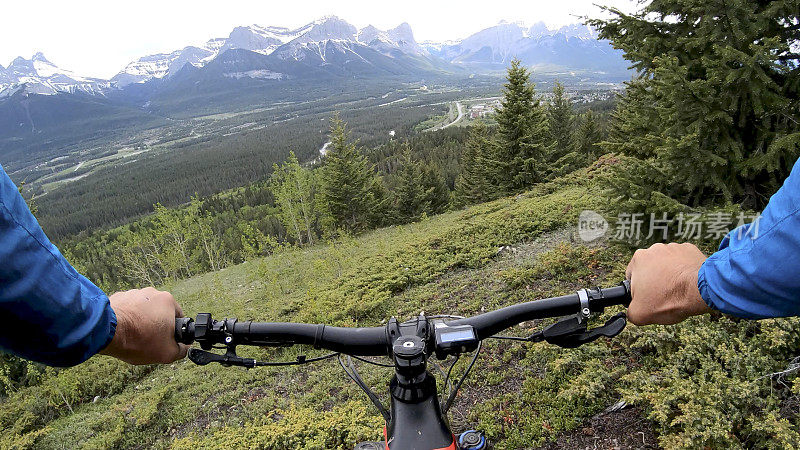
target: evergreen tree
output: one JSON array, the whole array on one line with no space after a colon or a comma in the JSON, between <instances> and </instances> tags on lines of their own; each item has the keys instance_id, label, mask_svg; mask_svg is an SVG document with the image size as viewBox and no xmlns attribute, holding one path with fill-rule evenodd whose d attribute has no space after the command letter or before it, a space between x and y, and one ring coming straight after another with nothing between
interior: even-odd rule
<instances>
[{"instance_id":1,"label":"evergreen tree","mask_svg":"<svg viewBox=\"0 0 800 450\"><path fill-rule=\"evenodd\" d=\"M565 91L563 86L560 82L556 82L553 91L553 101L549 105L547 109L548 125L550 133L550 138L553 145L553 153L551 159L555 160L569 153L573 148L573 130L575 123L575 119L571 100L565 95Z\"/></svg>"},{"instance_id":2,"label":"evergreen tree","mask_svg":"<svg viewBox=\"0 0 800 450\"><path fill-rule=\"evenodd\" d=\"M628 87L619 108L606 149L646 159L665 174L664 185L671 186L673 197L694 205L711 201L741 201L749 208L761 208L784 179L800 153L800 63L796 43L800 40L799 11L796 0L710 2L703 0L652 0L636 13L630 15L609 7L612 19L588 21L600 30L600 37L611 40L616 48L622 49L641 77Z\"/></svg>"},{"instance_id":3,"label":"evergreen tree","mask_svg":"<svg viewBox=\"0 0 800 450\"><path fill-rule=\"evenodd\" d=\"M582 117L581 123L575 140L575 151L584 159L587 164L593 162L599 156L600 148L599 144L603 137L602 132L592 110L590 108Z\"/></svg>"},{"instance_id":4,"label":"evergreen tree","mask_svg":"<svg viewBox=\"0 0 800 450\"><path fill-rule=\"evenodd\" d=\"M429 215L438 214L444 212L449 206L451 202L451 194L441 169L437 164L430 163L423 166L423 184L429 193L427 197Z\"/></svg>"},{"instance_id":5,"label":"evergreen tree","mask_svg":"<svg viewBox=\"0 0 800 450\"><path fill-rule=\"evenodd\" d=\"M546 112L537 97L528 71L521 64L520 60L513 59L507 73L507 81L503 89L504 98L495 116L498 126L496 142L496 148L490 161L492 176L500 195L511 193L521 190L543 179L547 168L545 160L548 154L546 140L548 136Z\"/></svg>"},{"instance_id":6,"label":"evergreen tree","mask_svg":"<svg viewBox=\"0 0 800 450\"><path fill-rule=\"evenodd\" d=\"M381 223L384 217L386 197L381 182L366 158L357 148L355 143L349 141L349 134L344 121L336 113L331 120L330 144L323 160L320 172L319 203L328 230L340 228L350 231L360 231Z\"/></svg>"},{"instance_id":7,"label":"evergreen tree","mask_svg":"<svg viewBox=\"0 0 800 450\"><path fill-rule=\"evenodd\" d=\"M498 190L491 185L490 176L491 170L489 166L491 142L488 136L488 130L483 122L478 121L470 129L469 136L464 148L461 165L461 172L456 181L456 191L455 196L458 203L464 205L479 203L494 197L494 193Z\"/></svg>"},{"instance_id":8,"label":"evergreen tree","mask_svg":"<svg viewBox=\"0 0 800 450\"><path fill-rule=\"evenodd\" d=\"M429 211L431 195L434 189L425 185L425 177L421 165L417 162L412 160L410 150L407 145L401 157L401 167L398 172L398 177L399 183L395 193L396 201L396 210L399 220L404 223L416 221L425 213Z\"/></svg>"}]
</instances>

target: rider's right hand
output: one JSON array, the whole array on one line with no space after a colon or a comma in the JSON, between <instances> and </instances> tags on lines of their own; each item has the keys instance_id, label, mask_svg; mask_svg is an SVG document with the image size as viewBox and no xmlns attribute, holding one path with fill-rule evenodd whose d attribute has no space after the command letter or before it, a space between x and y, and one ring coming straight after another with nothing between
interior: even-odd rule
<instances>
[{"instance_id":1,"label":"rider's right hand","mask_svg":"<svg viewBox=\"0 0 800 450\"><path fill-rule=\"evenodd\" d=\"M186 345L177 343L174 338L175 318L184 316L181 309L170 293L150 288L118 292L108 297L117 318L116 332L110 344L100 353L111 356L132 364L169 363L184 357L188 349Z\"/></svg>"},{"instance_id":2,"label":"rider's right hand","mask_svg":"<svg viewBox=\"0 0 800 450\"><path fill-rule=\"evenodd\" d=\"M675 324L691 316L706 313L712 311L701 297L698 287L698 272L706 257L697 247L689 243L680 244L676 243L664 244L658 243L647 249L637 250L627 267L626 276L631 282L631 301L627 314L629 321L637 325L660 324Z\"/></svg>"}]
</instances>

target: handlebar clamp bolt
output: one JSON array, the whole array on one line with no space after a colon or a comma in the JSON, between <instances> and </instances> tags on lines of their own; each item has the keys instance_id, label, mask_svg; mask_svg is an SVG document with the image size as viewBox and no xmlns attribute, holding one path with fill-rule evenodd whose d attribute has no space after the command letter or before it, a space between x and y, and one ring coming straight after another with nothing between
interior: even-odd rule
<instances>
[{"instance_id":1,"label":"handlebar clamp bolt","mask_svg":"<svg viewBox=\"0 0 800 450\"><path fill-rule=\"evenodd\" d=\"M580 317L578 317L579 324L590 318L591 311L589 305L589 294L586 289L582 289L577 291L580 303Z\"/></svg>"}]
</instances>

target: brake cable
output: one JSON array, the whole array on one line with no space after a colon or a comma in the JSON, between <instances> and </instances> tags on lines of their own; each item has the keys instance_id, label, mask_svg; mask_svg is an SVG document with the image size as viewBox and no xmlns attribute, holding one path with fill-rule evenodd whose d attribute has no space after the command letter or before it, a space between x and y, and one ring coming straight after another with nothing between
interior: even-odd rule
<instances>
[{"instance_id":1,"label":"brake cable","mask_svg":"<svg viewBox=\"0 0 800 450\"><path fill-rule=\"evenodd\" d=\"M539 342L544 340L544 335L542 331L538 331L526 337L522 337L502 335L488 336L487 338L491 339L506 340L528 342Z\"/></svg>"},{"instance_id":2,"label":"brake cable","mask_svg":"<svg viewBox=\"0 0 800 450\"><path fill-rule=\"evenodd\" d=\"M376 366L390 368L394 368L395 366L391 364L382 363L366 359L358 356L352 355L347 355L357 360L361 361L365 363L371 364Z\"/></svg>"},{"instance_id":3,"label":"brake cable","mask_svg":"<svg viewBox=\"0 0 800 450\"><path fill-rule=\"evenodd\" d=\"M447 401L445 403L442 407L443 414L446 414L451 406L457 395L462 385L473 367L474 366L479 355L482 347L482 341L479 341L478 346L470 363L466 370L448 397Z\"/></svg>"},{"instance_id":4,"label":"brake cable","mask_svg":"<svg viewBox=\"0 0 800 450\"><path fill-rule=\"evenodd\" d=\"M341 354L338 355L337 360L344 371L366 394L384 418L386 422L389 422L391 417L389 412L381 402L377 396L364 382L358 373L353 363L351 355L344 355L347 359L349 368L343 363Z\"/></svg>"},{"instance_id":5,"label":"brake cable","mask_svg":"<svg viewBox=\"0 0 800 450\"><path fill-rule=\"evenodd\" d=\"M247 368L261 367L292 366L306 364L329 359L340 354L339 352L333 352L318 357L308 358L304 355L297 356L295 361L261 361L251 358L244 358L237 356L232 349L228 346L228 353L221 355L194 348L190 349L188 356L191 361L198 365L205 365L216 362L226 366L239 366Z\"/></svg>"}]
</instances>

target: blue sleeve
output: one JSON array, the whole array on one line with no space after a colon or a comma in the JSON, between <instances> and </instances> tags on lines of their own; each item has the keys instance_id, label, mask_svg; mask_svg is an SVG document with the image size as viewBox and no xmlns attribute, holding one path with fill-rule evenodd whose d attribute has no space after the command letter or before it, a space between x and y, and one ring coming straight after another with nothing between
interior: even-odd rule
<instances>
[{"instance_id":1,"label":"blue sleeve","mask_svg":"<svg viewBox=\"0 0 800 450\"><path fill-rule=\"evenodd\" d=\"M781 188L772 197L757 221L732 230L723 240L718 251L709 257L702 265L698 275L698 287L703 298L710 307L735 316L751 319L794 316L800 315L800 160L798 160Z\"/></svg>"},{"instance_id":2,"label":"blue sleeve","mask_svg":"<svg viewBox=\"0 0 800 450\"><path fill-rule=\"evenodd\" d=\"M44 364L63 367L79 364L101 350L112 340L116 327L116 318L105 293L74 269L47 238L14 184L0 166L0 317L4 323L0 333L0 349Z\"/></svg>"}]
</instances>

